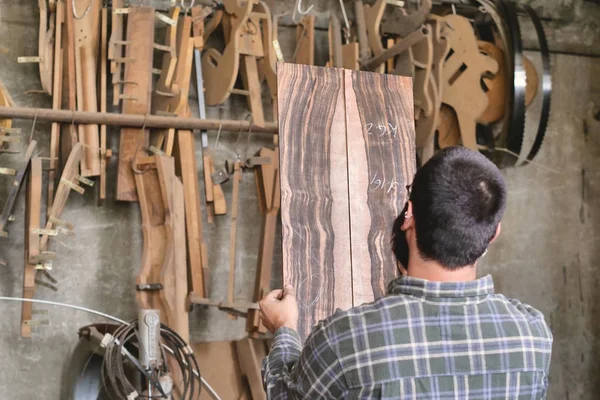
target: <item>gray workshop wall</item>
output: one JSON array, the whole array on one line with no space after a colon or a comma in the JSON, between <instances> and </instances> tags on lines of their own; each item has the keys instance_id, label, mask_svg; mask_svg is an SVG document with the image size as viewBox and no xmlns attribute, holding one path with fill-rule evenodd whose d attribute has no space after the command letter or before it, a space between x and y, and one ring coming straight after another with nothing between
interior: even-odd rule
<instances>
[{"instance_id":1,"label":"gray workshop wall","mask_svg":"<svg viewBox=\"0 0 600 400\"><path fill-rule=\"evenodd\" d=\"M527 302L542 310L551 324L555 337L553 364L550 376L550 399L595 399L594 393L599 392L599 326L596 322L600 317L599 276L596 272L600 218L598 194L600 190L600 152L598 112L600 101L600 61L596 58L557 55L552 57L554 91L550 126L537 164L503 171L509 187L509 202L501 236L491 248L480 269L482 274L492 273L498 291ZM58 257L52 274L58 281L57 293L40 286L35 297L89 307L126 319L135 318L136 312L134 285L142 249L138 204L114 202L114 184L116 161L114 157L109 168L109 197L103 207L95 207L95 189L88 189L83 197L73 192L62 218L75 224L76 237L59 237L50 244ZM77 328L102 319L83 312L35 304L34 310L48 312L34 317L48 320L50 325L35 328L31 340L19 337L20 304L0 302L0 314L3 324L0 334L0 359L4 360L0 373L0 397L18 400L64 398L60 393L77 339ZM0 4L0 46L10 49L7 54L0 54L0 77L19 106L51 107L49 96L28 91L40 88L37 66L33 64L16 64L16 56L37 54L37 9L34 1L2 0ZM236 261L236 299L251 300L259 242L260 223L253 174L245 173L241 184ZM24 196L20 196L14 212L17 219L9 228L9 239L0 239L0 256L8 261L8 266L0 268L0 296L20 296L22 292ZM214 225L203 224L209 252L210 296L216 300L225 298L227 287L230 217L216 217ZM190 316L192 339L196 341L237 339L245 335L244 320L231 321L219 311L196 309ZM253 134L248 144L248 133L222 133L214 153L217 166L239 154L243 156L270 144L270 138ZM210 118L245 118L247 111L243 99L233 98L223 106L208 109ZM38 122L33 129L33 138L40 142L40 156L48 156L50 124ZM279 37L287 60L292 56L295 29L281 27ZM317 35L317 62L322 65L326 61L327 37L321 30ZM0 166L19 168L21 156L2 154ZM273 286L280 284L281 249L276 248ZM544 12L558 16L564 1L544 2ZM4 202L10 183L10 178L0 176L0 202ZM294 1L271 2L276 13L291 10ZM32 129L32 122L16 120L13 126L22 128L25 142ZM316 2L319 12L338 5L337 1ZM118 137L112 129L108 144L118 152ZM231 197L231 183L225 183L224 189L228 202ZM209 132L210 144L214 145L217 132ZM269 103L265 98L266 117L271 119Z\"/></svg>"}]
</instances>

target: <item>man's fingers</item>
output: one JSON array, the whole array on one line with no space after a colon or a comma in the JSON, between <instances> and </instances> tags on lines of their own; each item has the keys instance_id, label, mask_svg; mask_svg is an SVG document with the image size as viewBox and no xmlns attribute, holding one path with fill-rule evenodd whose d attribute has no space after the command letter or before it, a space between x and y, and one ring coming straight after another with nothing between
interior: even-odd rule
<instances>
[{"instance_id":1,"label":"man's fingers","mask_svg":"<svg viewBox=\"0 0 600 400\"><path fill-rule=\"evenodd\" d=\"M282 296L283 292L283 290L281 289L276 289L267 294L263 299L263 301L266 300L280 300Z\"/></svg>"},{"instance_id":2,"label":"man's fingers","mask_svg":"<svg viewBox=\"0 0 600 400\"><path fill-rule=\"evenodd\" d=\"M286 285L283 292L283 296L286 297L288 296L296 298L296 292L293 286L288 284L289 285Z\"/></svg>"}]
</instances>

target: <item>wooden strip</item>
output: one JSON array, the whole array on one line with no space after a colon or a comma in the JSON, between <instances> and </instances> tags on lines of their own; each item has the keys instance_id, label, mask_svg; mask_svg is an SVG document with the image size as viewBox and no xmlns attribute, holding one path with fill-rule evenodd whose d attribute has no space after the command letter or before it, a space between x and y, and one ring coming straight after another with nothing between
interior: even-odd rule
<instances>
[{"instance_id":1,"label":"wooden strip","mask_svg":"<svg viewBox=\"0 0 600 400\"><path fill-rule=\"evenodd\" d=\"M48 220L45 227L46 230L52 230L55 224L53 221L59 219L66 205L67 200L71 190L64 182L67 181L74 182L76 176L79 176L78 171L83 155L82 143L77 143L73 148L65 164L52 206L51 210L48 216ZM47 250L49 236L46 234L40 238L40 251L44 251Z\"/></svg>"},{"instance_id":2,"label":"wooden strip","mask_svg":"<svg viewBox=\"0 0 600 400\"><path fill-rule=\"evenodd\" d=\"M365 23L369 46L372 51L374 56L376 57L383 53L384 49L381 40L380 26L384 10L387 4L385 0L378 0L372 5L364 5L364 11ZM383 73L385 68L383 62L379 63L374 66L376 72Z\"/></svg>"},{"instance_id":3,"label":"wooden strip","mask_svg":"<svg viewBox=\"0 0 600 400\"><path fill-rule=\"evenodd\" d=\"M359 70L359 43L351 43L342 46L343 68L348 69L355 70Z\"/></svg>"},{"instance_id":4,"label":"wooden strip","mask_svg":"<svg viewBox=\"0 0 600 400\"><path fill-rule=\"evenodd\" d=\"M356 0L354 4L356 19L357 33L360 51L360 59L367 59L371 54L371 50L369 46L365 17L364 10L364 6L362 0Z\"/></svg>"},{"instance_id":5,"label":"wooden strip","mask_svg":"<svg viewBox=\"0 0 600 400\"><path fill-rule=\"evenodd\" d=\"M127 27L127 39L129 43L126 49L126 57L133 58L136 62L126 64L124 74L124 80L136 83L125 85L123 93L136 99L134 100L123 100L123 113L146 115L150 112L150 101L151 95L150 90L152 82L152 69L154 30L154 7L134 7L129 11ZM141 129L125 128L121 130L116 199L122 201L137 201L136 185L131 166L131 161L143 147L147 147L148 135L148 129Z\"/></svg>"},{"instance_id":6,"label":"wooden strip","mask_svg":"<svg viewBox=\"0 0 600 400\"><path fill-rule=\"evenodd\" d=\"M25 264L23 286L23 298L32 299L35 291L36 262L31 260L39 255L40 236L36 234L33 234L30 230L41 227L42 176L42 159L35 157L31 163L31 169L28 181L25 214L25 243L24 247L25 255ZM24 322L32 320L32 302L23 302L21 316L21 337L31 337L31 326Z\"/></svg>"},{"instance_id":7,"label":"wooden strip","mask_svg":"<svg viewBox=\"0 0 600 400\"><path fill-rule=\"evenodd\" d=\"M108 57L111 61L110 66L110 70L112 74L113 94L113 105L118 107L120 100L121 88L122 88L120 83L122 74L121 69L122 63L116 62L115 60L123 56L123 46L117 43L123 42L123 16L115 13L115 10L124 7L124 0L113 0L111 27L111 35L108 47Z\"/></svg>"},{"instance_id":8,"label":"wooden strip","mask_svg":"<svg viewBox=\"0 0 600 400\"><path fill-rule=\"evenodd\" d=\"M100 62L100 112L107 112L107 46L108 24L108 11L106 7L102 9L101 43ZM106 176L107 146L106 142L107 128L104 124L100 126L100 175L98 204L102 205L106 197Z\"/></svg>"},{"instance_id":9,"label":"wooden strip","mask_svg":"<svg viewBox=\"0 0 600 400\"><path fill-rule=\"evenodd\" d=\"M294 63L310 65L314 65L314 33L315 15L306 15L301 19L297 28L296 39L296 48L295 52Z\"/></svg>"},{"instance_id":10,"label":"wooden strip","mask_svg":"<svg viewBox=\"0 0 600 400\"><path fill-rule=\"evenodd\" d=\"M6 199L4 206L0 215L0 236L5 235L5 229L10 217L19 192L22 186L25 177L28 171L31 158L36 147L37 142L33 139L29 145L25 154L22 166L18 171L14 179L11 184L9 193Z\"/></svg>"},{"instance_id":11,"label":"wooden strip","mask_svg":"<svg viewBox=\"0 0 600 400\"><path fill-rule=\"evenodd\" d=\"M54 61L53 94L53 109L61 109L62 101L62 95L63 59L64 53L62 47L62 34L64 15L63 2L58 2L56 10L56 29L55 38ZM55 182L58 166L60 130L60 124L56 122L51 124L50 147L50 170L48 176L47 207L47 213L51 208L54 194Z\"/></svg>"},{"instance_id":12,"label":"wooden strip","mask_svg":"<svg viewBox=\"0 0 600 400\"><path fill-rule=\"evenodd\" d=\"M204 244L202 224L202 218L200 200L200 191L198 183L198 178L195 154L195 143L192 131L181 130L177 132L178 148L178 174L182 177L185 199L185 216L187 235L188 265L189 287L190 291L202 297L205 297L205 284L204 269L208 267L202 263L206 256L203 253Z\"/></svg>"},{"instance_id":13,"label":"wooden strip","mask_svg":"<svg viewBox=\"0 0 600 400\"><path fill-rule=\"evenodd\" d=\"M253 339L247 338L236 342L237 355L239 359L239 364L242 375L246 376L250 389L253 400L262 400L266 399L266 394L262 384L260 364L256 353L256 349L253 343Z\"/></svg>"},{"instance_id":14,"label":"wooden strip","mask_svg":"<svg viewBox=\"0 0 600 400\"><path fill-rule=\"evenodd\" d=\"M330 62L331 67L343 68L342 44L341 27L339 19L334 15L330 16L329 33L329 40Z\"/></svg>"},{"instance_id":15,"label":"wooden strip","mask_svg":"<svg viewBox=\"0 0 600 400\"><path fill-rule=\"evenodd\" d=\"M72 11L73 2L67 1L65 9L65 26L66 30L64 35L65 41L63 45L66 69L65 68L66 80L63 76L64 86L64 92L68 101L66 105L69 111L74 111L77 109L76 80L75 55L75 48L74 19ZM69 121L69 125L64 125L63 133L65 138L61 137L61 165L65 164L70 153L73 147L78 140L77 128Z\"/></svg>"},{"instance_id":16,"label":"wooden strip","mask_svg":"<svg viewBox=\"0 0 600 400\"><path fill-rule=\"evenodd\" d=\"M239 196L239 187L241 179L241 165L239 161L236 161L234 165L232 202L230 239L229 260L228 296L227 298L229 303L233 303L234 299L235 278L236 254L237 221ZM235 319L237 317L229 316Z\"/></svg>"},{"instance_id":17,"label":"wooden strip","mask_svg":"<svg viewBox=\"0 0 600 400\"><path fill-rule=\"evenodd\" d=\"M238 399L240 395L244 390L244 386L238 360L239 358L236 353L235 342L229 341L221 341L217 342L193 343L191 345L199 365L202 376L218 394L223 399ZM214 400L214 398L203 388L200 394L199 400Z\"/></svg>"},{"instance_id":18,"label":"wooden strip","mask_svg":"<svg viewBox=\"0 0 600 400\"><path fill-rule=\"evenodd\" d=\"M350 252L350 225L349 220L346 136L343 72L338 69L305 66L294 64L279 64L278 68L281 181L281 202L283 247L283 282L295 286L299 303L299 333L303 340L318 321L332 314L336 308L345 309L352 307L352 276Z\"/></svg>"},{"instance_id":19,"label":"wooden strip","mask_svg":"<svg viewBox=\"0 0 600 400\"><path fill-rule=\"evenodd\" d=\"M350 71L345 71L345 90L348 157L349 195L351 229L353 306L369 302L386 295L386 286L398 274L393 254L390 250L392 224L406 202L406 185L410 184L415 171L414 150L414 114L412 98L412 79L405 77Z\"/></svg>"},{"instance_id":20,"label":"wooden strip","mask_svg":"<svg viewBox=\"0 0 600 400\"><path fill-rule=\"evenodd\" d=\"M249 108L252 114L252 118L254 123L259 126L264 126L265 124L264 114L262 102L261 89L258 74L256 56L244 55L241 58L241 73L243 82L245 89L249 92L248 99Z\"/></svg>"}]
</instances>

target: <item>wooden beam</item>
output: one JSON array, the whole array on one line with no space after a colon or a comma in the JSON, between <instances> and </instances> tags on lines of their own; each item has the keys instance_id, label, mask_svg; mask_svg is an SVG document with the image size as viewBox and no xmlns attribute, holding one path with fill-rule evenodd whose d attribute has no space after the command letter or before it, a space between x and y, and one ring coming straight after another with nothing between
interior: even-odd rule
<instances>
[{"instance_id":1,"label":"wooden beam","mask_svg":"<svg viewBox=\"0 0 600 400\"><path fill-rule=\"evenodd\" d=\"M342 44L341 27L339 19L333 14L330 18L329 33L329 38L330 66L338 68L343 68Z\"/></svg>"},{"instance_id":2,"label":"wooden beam","mask_svg":"<svg viewBox=\"0 0 600 400\"><path fill-rule=\"evenodd\" d=\"M107 60L108 56L107 51L108 19L108 10L105 6L102 10L101 39L100 64L100 112L107 112ZM107 141L106 143L107 128L105 124L100 125L100 174L98 196L98 205L102 205L106 197L106 180L107 158Z\"/></svg>"},{"instance_id":3,"label":"wooden beam","mask_svg":"<svg viewBox=\"0 0 600 400\"><path fill-rule=\"evenodd\" d=\"M314 33L315 15L306 15L301 20L297 28L296 37L296 49L294 53L294 62L299 64L314 65Z\"/></svg>"},{"instance_id":4,"label":"wooden beam","mask_svg":"<svg viewBox=\"0 0 600 400\"><path fill-rule=\"evenodd\" d=\"M0 106L0 118L23 119L42 121L73 123L77 124L82 123L105 124L109 126L123 126L135 128L168 128L190 130L208 130L237 133L241 130L246 131L251 129L253 134L260 133L277 134L278 126L274 123L266 123L264 127L259 126L249 121L206 119L148 115L141 115L114 113L90 112L74 112L66 110L56 110L40 108L14 107Z\"/></svg>"},{"instance_id":5,"label":"wooden beam","mask_svg":"<svg viewBox=\"0 0 600 400\"><path fill-rule=\"evenodd\" d=\"M249 94L247 95L250 112L251 110L253 122L259 126L265 126L265 122L261 92L261 86L259 80L256 57L251 55L241 55L241 74L243 83L245 88Z\"/></svg>"},{"instance_id":6,"label":"wooden beam","mask_svg":"<svg viewBox=\"0 0 600 400\"><path fill-rule=\"evenodd\" d=\"M123 98L123 114L135 114L146 116L150 111L150 93L152 82L152 70L155 10L151 7L132 7L128 16L126 58L135 59L135 62L125 64L124 81L130 83L124 85L123 94L129 98ZM116 199L120 201L137 201L136 185L131 166L132 161L143 148L147 147L148 135L148 129L140 129L124 128L121 132L118 169Z\"/></svg>"},{"instance_id":7,"label":"wooden beam","mask_svg":"<svg viewBox=\"0 0 600 400\"><path fill-rule=\"evenodd\" d=\"M247 338L236 342L236 347L239 364L242 375L246 377L251 391L251 396L253 400L266 400L266 394L262 383L260 363L257 353L257 349L254 344L254 339Z\"/></svg>"},{"instance_id":8,"label":"wooden beam","mask_svg":"<svg viewBox=\"0 0 600 400\"><path fill-rule=\"evenodd\" d=\"M56 9L56 25L54 56L54 65L52 109L60 109L62 105L62 94L63 60L64 52L62 48L62 33L64 18L64 13L63 2L58 2ZM47 211L51 209L54 193L55 181L59 164L58 159L59 155L60 127L59 123L54 122L51 126L50 143L50 170L48 174Z\"/></svg>"},{"instance_id":9,"label":"wooden beam","mask_svg":"<svg viewBox=\"0 0 600 400\"><path fill-rule=\"evenodd\" d=\"M64 86L64 94L68 101L66 107L69 112L75 112L77 109L76 79L75 56L75 30L73 12L73 2L67 1L65 9L65 35L63 35L65 42L63 46L65 50L63 54L64 58L63 65L66 65L66 80L63 75ZM78 141L78 136L77 129L74 123L73 119L61 121L50 121L54 122L70 123L64 126L63 130L64 138L61 136L61 165L65 164L70 153L73 147Z\"/></svg>"}]
</instances>

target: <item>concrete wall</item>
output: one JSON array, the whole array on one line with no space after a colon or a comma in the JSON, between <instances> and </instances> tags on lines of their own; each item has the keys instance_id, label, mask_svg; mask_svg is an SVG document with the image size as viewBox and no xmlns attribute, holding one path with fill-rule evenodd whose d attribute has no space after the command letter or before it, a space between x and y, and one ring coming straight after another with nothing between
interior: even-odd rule
<instances>
[{"instance_id":1,"label":"concrete wall","mask_svg":"<svg viewBox=\"0 0 600 400\"><path fill-rule=\"evenodd\" d=\"M552 58L554 90L551 120L544 146L537 159L538 164L503 171L509 186L509 202L501 236L491 248L481 267L481 273L493 273L498 291L527 302L542 310L551 324L555 337L554 355L550 381L550 399L594 399L599 387L599 325L595 322L600 318L599 277L594 271L599 250L600 209L596 195L600 190L600 157L599 122L594 119L600 105L599 59L559 55ZM59 292L40 287L35 297L89 307L126 319L136 317L134 286L142 248L139 208L136 204L115 203L114 198L115 159L110 164L109 196L104 207L95 207L95 191L89 188L83 197L73 192L62 218L75 224L76 237L60 237L50 245L57 254L53 275L59 282ZM49 320L51 325L35 328L32 339L21 339L19 335L20 304L0 302L3 327L0 331L0 359L4 360L0 373L0 392L15 400L63 398L60 387L77 340L77 328L100 319L86 313L35 304L34 310L47 310L47 314L34 317ZM0 45L9 49L9 54L0 55L0 77L19 106L50 107L50 97L40 94L25 94L27 90L40 88L37 65L16 63L16 56L37 54L37 9L33 1L3 0L0 4ZM236 258L236 298L250 300L252 295L260 228L253 174L245 173L241 184L239 228ZM20 296L22 291L24 196L20 196L15 211L17 221L9 226L10 238L0 240L0 254L10 265L1 269L0 296ZM216 300L226 297L228 265L230 217L217 217L214 225L204 225L209 253L211 297ZM244 336L244 320L231 321L219 311L197 309L190 316L193 340L215 340L236 339ZM269 138L252 135L249 147L247 133L223 134L214 153L217 166L239 154L249 154L270 143ZM209 108L209 118L245 118L246 105L237 97L221 108ZM40 143L41 156L48 156L49 124L37 123L33 135ZM280 37L287 58L291 58L294 29L281 28ZM325 32L317 32L318 63L324 63L327 45ZM0 166L19 167L20 156L0 154ZM6 197L11 178L0 177L0 200ZM27 138L32 126L31 121L15 121L14 125L23 129L23 139ZM273 284L280 284L280 252L277 248ZM294 2L277 2L275 11L289 10ZM109 142L114 151L118 151L118 135L110 134ZM231 198L231 182L223 186L226 198ZM214 145L216 134L210 132L210 145ZM337 1L328 1L327 6L336 7ZM322 2L318 2L318 10L326 10Z\"/></svg>"}]
</instances>

